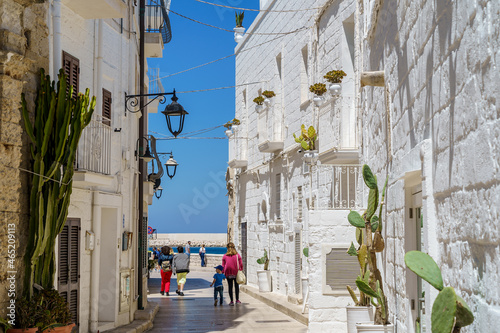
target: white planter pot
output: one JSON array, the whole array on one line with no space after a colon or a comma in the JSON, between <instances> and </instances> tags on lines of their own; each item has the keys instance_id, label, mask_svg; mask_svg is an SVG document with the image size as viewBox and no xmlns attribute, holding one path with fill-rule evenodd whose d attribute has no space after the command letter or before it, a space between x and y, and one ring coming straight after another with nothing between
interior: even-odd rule
<instances>
[{"instance_id":1,"label":"white planter pot","mask_svg":"<svg viewBox=\"0 0 500 333\"><path fill-rule=\"evenodd\" d=\"M303 277L301 278L302 292L302 298L304 302L308 289L308 279L307 277Z\"/></svg>"},{"instance_id":2,"label":"white planter pot","mask_svg":"<svg viewBox=\"0 0 500 333\"><path fill-rule=\"evenodd\" d=\"M317 150L311 150L304 152L303 158L305 162L310 164L314 164L317 162L319 155Z\"/></svg>"},{"instance_id":3,"label":"white planter pot","mask_svg":"<svg viewBox=\"0 0 500 333\"><path fill-rule=\"evenodd\" d=\"M271 290L271 274L269 270L258 270L257 272L259 291L262 292L270 292Z\"/></svg>"},{"instance_id":4,"label":"white planter pot","mask_svg":"<svg viewBox=\"0 0 500 333\"><path fill-rule=\"evenodd\" d=\"M323 96L318 96L316 95L313 99L314 104L318 107L322 105L324 103L325 99Z\"/></svg>"},{"instance_id":5,"label":"white planter pot","mask_svg":"<svg viewBox=\"0 0 500 333\"><path fill-rule=\"evenodd\" d=\"M329 90L331 95L336 96L340 94L341 90L341 85L338 83L332 83L331 85L330 83Z\"/></svg>"},{"instance_id":6,"label":"white planter pot","mask_svg":"<svg viewBox=\"0 0 500 333\"><path fill-rule=\"evenodd\" d=\"M373 308L370 306L346 306L347 319L347 323L348 333L356 333L357 331L356 327L356 323L360 323L373 322Z\"/></svg>"},{"instance_id":7,"label":"white planter pot","mask_svg":"<svg viewBox=\"0 0 500 333\"><path fill-rule=\"evenodd\" d=\"M269 98L265 97L264 102L268 108L269 107L272 106L273 102L273 98Z\"/></svg>"},{"instance_id":8,"label":"white planter pot","mask_svg":"<svg viewBox=\"0 0 500 333\"><path fill-rule=\"evenodd\" d=\"M243 35L245 31L245 28L243 27L235 27L233 30L235 31L234 38L235 42L239 43L242 39L243 41Z\"/></svg>"},{"instance_id":9,"label":"white planter pot","mask_svg":"<svg viewBox=\"0 0 500 333\"><path fill-rule=\"evenodd\" d=\"M372 323L359 323L357 324L356 325L357 333L394 333L394 326L393 324L385 325L375 325Z\"/></svg>"},{"instance_id":10,"label":"white planter pot","mask_svg":"<svg viewBox=\"0 0 500 333\"><path fill-rule=\"evenodd\" d=\"M233 134L232 130L231 129L227 129L225 132L226 136L229 137Z\"/></svg>"},{"instance_id":11,"label":"white planter pot","mask_svg":"<svg viewBox=\"0 0 500 333\"><path fill-rule=\"evenodd\" d=\"M261 113L264 109L264 106L262 105L256 105L255 109L257 113Z\"/></svg>"}]
</instances>

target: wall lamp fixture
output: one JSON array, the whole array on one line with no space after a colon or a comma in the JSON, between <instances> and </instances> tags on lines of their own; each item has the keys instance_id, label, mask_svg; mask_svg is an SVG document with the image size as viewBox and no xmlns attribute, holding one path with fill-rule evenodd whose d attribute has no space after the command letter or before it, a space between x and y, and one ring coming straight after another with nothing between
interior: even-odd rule
<instances>
[{"instance_id":1,"label":"wall lamp fixture","mask_svg":"<svg viewBox=\"0 0 500 333\"><path fill-rule=\"evenodd\" d=\"M136 161L138 158L138 157L142 159L143 161L147 163L151 162L154 158L151 153L149 146L149 139L145 136L143 137L138 139L136 144L135 157ZM142 152L143 147L139 145L139 143L141 140L142 139L146 140L147 144L145 153L143 155Z\"/></svg>"},{"instance_id":2,"label":"wall lamp fixture","mask_svg":"<svg viewBox=\"0 0 500 333\"><path fill-rule=\"evenodd\" d=\"M177 101L176 93L174 88L174 92L158 93L135 95L127 95L125 92L125 116L127 111L134 113L141 112L144 108L158 98L160 104L165 104L166 100L166 95L174 95L171 99L172 103L168 104L162 112L165 115L168 128L172 135L176 137L182 132L184 124L185 117L188 113ZM141 97L154 97L141 107L139 102Z\"/></svg>"}]
</instances>

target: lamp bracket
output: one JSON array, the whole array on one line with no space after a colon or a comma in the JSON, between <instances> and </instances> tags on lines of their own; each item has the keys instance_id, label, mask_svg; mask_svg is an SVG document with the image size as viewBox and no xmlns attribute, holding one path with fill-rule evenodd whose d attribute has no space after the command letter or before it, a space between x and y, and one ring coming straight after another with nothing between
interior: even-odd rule
<instances>
[{"instance_id":1,"label":"lamp bracket","mask_svg":"<svg viewBox=\"0 0 500 333\"><path fill-rule=\"evenodd\" d=\"M136 113L141 111L147 106L154 101L158 99L160 104L165 104L167 95L172 95L177 100L175 88L173 92L159 93L145 94L129 95L125 92L125 116L128 111L132 113ZM140 106L140 97L154 97L141 107Z\"/></svg>"}]
</instances>

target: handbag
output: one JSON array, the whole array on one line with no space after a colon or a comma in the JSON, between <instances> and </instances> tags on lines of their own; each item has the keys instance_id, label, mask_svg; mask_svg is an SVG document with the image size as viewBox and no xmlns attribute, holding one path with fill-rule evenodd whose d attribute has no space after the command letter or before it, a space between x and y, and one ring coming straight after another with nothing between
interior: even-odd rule
<instances>
[{"instance_id":1,"label":"handbag","mask_svg":"<svg viewBox=\"0 0 500 333\"><path fill-rule=\"evenodd\" d=\"M238 271L236 277L236 282L239 284L245 284L246 282L246 277L243 271L239 270L239 264L238 255L237 258L237 265Z\"/></svg>"}]
</instances>

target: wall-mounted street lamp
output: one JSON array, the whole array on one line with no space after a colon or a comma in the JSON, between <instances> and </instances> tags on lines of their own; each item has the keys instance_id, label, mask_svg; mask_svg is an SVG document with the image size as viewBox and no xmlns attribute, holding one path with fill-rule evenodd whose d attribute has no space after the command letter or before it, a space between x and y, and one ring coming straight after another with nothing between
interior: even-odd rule
<instances>
[{"instance_id":1,"label":"wall-mounted street lamp","mask_svg":"<svg viewBox=\"0 0 500 333\"><path fill-rule=\"evenodd\" d=\"M141 112L144 108L158 98L160 104L165 104L166 100L166 95L174 95L171 99L172 103L168 104L162 112L165 115L168 128L172 135L176 137L182 132L184 124L185 117L188 113L177 101L175 88L173 92L136 95L127 95L125 92L125 115L127 111L134 113ZM142 106L142 108L139 106L141 97L154 97L147 103Z\"/></svg>"},{"instance_id":2,"label":"wall-mounted street lamp","mask_svg":"<svg viewBox=\"0 0 500 333\"><path fill-rule=\"evenodd\" d=\"M138 139L136 144L135 157L137 161L138 157L142 159L144 162L148 163L154 159L150 151L149 144L149 140L148 138L144 136L144 137ZM139 148L139 143L141 139L142 139L146 140L147 144L145 153L141 155L140 146Z\"/></svg>"},{"instance_id":3,"label":"wall-mounted street lamp","mask_svg":"<svg viewBox=\"0 0 500 333\"><path fill-rule=\"evenodd\" d=\"M167 175L172 179L175 175L178 164L173 158L173 155L171 151L170 153L170 157L165 164L167 171Z\"/></svg>"}]
</instances>

